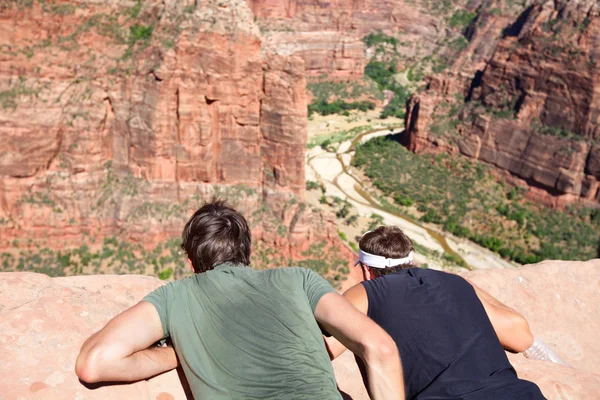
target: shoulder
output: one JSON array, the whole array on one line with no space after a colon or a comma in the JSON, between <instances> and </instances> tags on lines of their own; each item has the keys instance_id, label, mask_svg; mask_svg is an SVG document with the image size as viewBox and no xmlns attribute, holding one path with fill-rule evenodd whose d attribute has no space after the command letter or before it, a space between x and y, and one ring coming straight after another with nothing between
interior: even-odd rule
<instances>
[{"instance_id":1,"label":"shoulder","mask_svg":"<svg viewBox=\"0 0 600 400\"><path fill-rule=\"evenodd\" d=\"M189 277L173 281L166 283L160 286L152 292L166 296L172 296L176 293L179 293L187 288L198 284L196 274Z\"/></svg>"},{"instance_id":2,"label":"shoulder","mask_svg":"<svg viewBox=\"0 0 600 400\"><path fill-rule=\"evenodd\" d=\"M258 271L258 272L270 275L276 277L296 277L303 278L312 273L315 273L311 270L306 268L295 266L288 267L281 267L262 271Z\"/></svg>"},{"instance_id":3,"label":"shoulder","mask_svg":"<svg viewBox=\"0 0 600 400\"><path fill-rule=\"evenodd\" d=\"M346 299L352 303L356 308L364 314L367 314L368 310L368 297L367 292L364 285L365 281L361 283L357 284L346 291L343 295Z\"/></svg>"}]
</instances>

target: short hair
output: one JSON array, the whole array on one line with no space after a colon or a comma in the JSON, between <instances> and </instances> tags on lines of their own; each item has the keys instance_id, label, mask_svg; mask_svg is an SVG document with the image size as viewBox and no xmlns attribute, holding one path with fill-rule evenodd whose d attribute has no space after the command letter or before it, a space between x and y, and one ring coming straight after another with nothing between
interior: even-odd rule
<instances>
[{"instance_id":1,"label":"short hair","mask_svg":"<svg viewBox=\"0 0 600 400\"><path fill-rule=\"evenodd\" d=\"M414 248L412 242L398 226L381 226L376 229L366 233L362 236L359 242L359 246L362 251L375 255L395 259L407 257ZM377 277L389 274L400 270L414 267L414 264L402 264L385 268L377 268L371 267L370 271Z\"/></svg>"},{"instance_id":2,"label":"short hair","mask_svg":"<svg viewBox=\"0 0 600 400\"><path fill-rule=\"evenodd\" d=\"M215 200L205 204L197 210L185 225L182 235L182 248L190 259L195 273L200 273L212 270L215 266L227 262L250 265L251 239L251 233L245 218L223 200Z\"/></svg>"}]
</instances>

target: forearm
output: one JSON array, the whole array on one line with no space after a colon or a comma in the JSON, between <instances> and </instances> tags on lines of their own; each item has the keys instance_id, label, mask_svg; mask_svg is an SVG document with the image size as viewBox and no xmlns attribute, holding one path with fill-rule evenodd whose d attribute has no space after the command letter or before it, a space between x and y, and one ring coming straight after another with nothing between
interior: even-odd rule
<instances>
[{"instance_id":1,"label":"forearm","mask_svg":"<svg viewBox=\"0 0 600 400\"><path fill-rule=\"evenodd\" d=\"M512 308L502 303L488 293L471 282L470 282L482 304L503 347L508 351L515 353L521 352L530 347L533 342L533 336L530 330L528 322L524 316Z\"/></svg>"},{"instance_id":2,"label":"forearm","mask_svg":"<svg viewBox=\"0 0 600 400\"><path fill-rule=\"evenodd\" d=\"M325 344L331 360L335 359L339 356L345 351L346 351L346 347L341 343L335 337L331 336L332 337L324 337Z\"/></svg>"},{"instance_id":3,"label":"forearm","mask_svg":"<svg viewBox=\"0 0 600 400\"><path fill-rule=\"evenodd\" d=\"M152 347L137 352L127 357L120 359L97 359L93 371L89 371L85 380L91 383L96 382L104 382L113 381L130 382L149 378L178 367L178 361L173 347Z\"/></svg>"},{"instance_id":4,"label":"forearm","mask_svg":"<svg viewBox=\"0 0 600 400\"><path fill-rule=\"evenodd\" d=\"M405 398L403 373L397 349L386 354L366 355L362 357L368 378L368 389L371 398L375 400L396 400Z\"/></svg>"}]
</instances>

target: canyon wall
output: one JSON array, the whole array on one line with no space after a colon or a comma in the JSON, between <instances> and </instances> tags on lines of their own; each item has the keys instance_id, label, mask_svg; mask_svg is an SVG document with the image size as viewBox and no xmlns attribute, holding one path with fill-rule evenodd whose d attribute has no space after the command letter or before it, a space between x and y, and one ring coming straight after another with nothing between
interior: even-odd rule
<instances>
[{"instance_id":1,"label":"canyon wall","mask_svg":"<svg viewBox=\"0 0 600 400\"><path fill-rule=\"evenodd\" d=\"M370 33L382 32L402 36L399 51L406 55L426 54L432 50L443 29L439 19L427 12L426 1L418 1L414 4L399 0L376 1L372 0L330 0L326 1L306 0L302 1L246 0L258 21L265 50L279 54L298 55L305 61L307 77L318 77L324 75L333 79L360 79L363 75L366 62L365 50L362 38Z\"/></svg>"},{"instance_id":2,"label":"canyon wall","mask_svg":"<svg viewBox=\"0 0 600 400\"><path fill-rule=\"evenodd\" d=\"M175 371L135 383L123 385L83 385L74 374L74 365L80 346L87 337L100 328L112 317L141 299L146 294L162 284L158 279L142 276L88 276L52 278L42 274L26 273L0 273L0 352L4 355L0 368L0 399L42 399L46 400L72 398L85 399L137 399L160 400L186 399L185 392ZM503 302L519 311L527 318L533 333L550 346L570 367L554 364L549 362L528 360L521 355L508 354L520 377L536 382L548 399L580 400L595 399L600 388L600 372L597 360L600 354L597 337L600 322L597 307L599 299L598 275L600 271L600 260L585 262L567 262L549 261L512 270L487 269L468 274L469 278ZM339 388L356 400L368 398L351 353L347 352L333 363Z\"/></svg>"},{"instance_id":3,"label":"canyon wall","mask_svg":"<svg viewBox=\"0 0 600 400\"><path fill-rule=\"evenodd\" d=\"M524 10L519 17L499 30L502 25L493 22L498 20L486 14L480 14L468 31L470 43L448 72L430 78L427 90L413 96L407 107L407 143L413 151L444 151L457 152L489 163L508 173L506 177L514 183L528 188L530 197L558 206L581 199L596 203L600 200L599 183L600 151L598 147L600 116L600 8L596 1L536 1ZM478 52L482 38L489 37L490 27L499 34L499 39L487 43L488 52ZM448 112L448 103L456 104L458 111L453 114Z\"/></svg>"},{"instance_id":4,"label":"canyon wall","mask_svg":"<svg viewBox=\"0 0 600 400\"><path fill-rule=\"evenodd\" d=\"M82 235L104 237L117 236L149 246L168 237L178 236L187 217L204 201L214 196L226 197L250 219L256 240L276 249L282 257L298 256L316 242L339 246L334 221L303 205L306 134L306 108L304 66L300 57L261 54L261 40L251 12L243 0L213 1L115 1L107 3L92 1L35 2L18 0L0 5L0 137L0 249L14 248L15 238L22 246L33 241L54 249L81 244Z\"/></svg>"}]
</instances>

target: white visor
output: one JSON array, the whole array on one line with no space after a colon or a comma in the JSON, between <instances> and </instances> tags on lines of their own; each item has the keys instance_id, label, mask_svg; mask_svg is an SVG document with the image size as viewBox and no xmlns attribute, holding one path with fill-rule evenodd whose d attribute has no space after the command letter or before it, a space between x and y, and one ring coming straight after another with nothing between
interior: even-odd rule
<instances>
[{"instance_id":1,"label":"white visor","mask_svg":"<svg viewBox=\"0 0 600 400\"><path fill-rule=\"evenodd\" d=\"M412 250L407 257L396 259L386 258L382 256L373 255L360 250L359 253L359 258L354 265L356 266L359 262L370 267L383 269L400 265L409 264L413 264L413 257L414 253Z\"/></svg>"}]
</instances>

